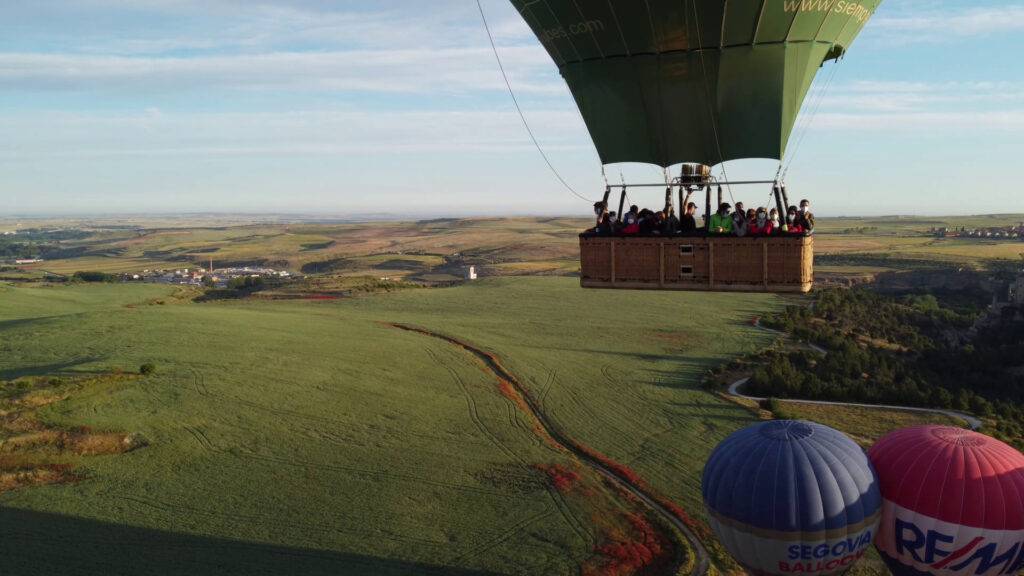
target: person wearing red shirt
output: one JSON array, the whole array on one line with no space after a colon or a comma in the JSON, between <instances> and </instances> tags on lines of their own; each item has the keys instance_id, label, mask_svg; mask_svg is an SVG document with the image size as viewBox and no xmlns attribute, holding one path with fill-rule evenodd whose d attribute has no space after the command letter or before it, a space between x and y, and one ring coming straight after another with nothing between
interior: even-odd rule
<instances>
[{"instance_id":1,"label":"person wearing red shirt","mask_svg":"<svg viewBox=\"0 0 1024 576\"><path fill-rule=\"evenodd\" d=\"M769 236L773 234L775 230L774 224L768 217L768 213L766 209L762 207L757 210L755 218L748 227L748 235L758 237Z\"/></svg>"},{"instance_id":2,"label":"person wearing red shirt","mask_svg":"<svg viewBox=\"0 0 1024 576\"><path fill-rule=\"evenodd\" d=\"M788 228L788 235L805 235L806 231L802 219L799 218L799 209L795 206L790 206L787 211L786 224Z\"/></svg>"}]
</instances>

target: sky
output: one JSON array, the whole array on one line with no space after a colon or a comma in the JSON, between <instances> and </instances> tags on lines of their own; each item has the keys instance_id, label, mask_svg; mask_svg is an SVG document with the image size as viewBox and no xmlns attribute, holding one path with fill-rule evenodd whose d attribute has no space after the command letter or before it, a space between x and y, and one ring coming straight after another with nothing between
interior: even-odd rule
<instances>
[{"instance_id":1,"label":"sky","mask_svg":"<svg viewBox=\"0 0 1024 576\"><path fill-rule=\"evenodd\" d=\"M313 214L332 217L372 214L425 215L589 214L590 205L569 193L550 172L523 128L500 74L474 0L35 0L6 3L0 25L0 216L222 212ZM819 215L1024 213L1024 188L1017 177L1024 146L1024 0L885 0L838 68L827 91L821 90L831 70L821 75L798 124L787 181L792 195L811 198ZM582 197L597 198L604 192L600 163L575 104L549 57L507 0L482 0L499 51L531 127L558 172ZM606 167L611 182L662 181L661 168L631 164ZM754 160L727 164L730 178L772 178L779 164ZM735 189L736 199L756 206L768 190ZM660 191L630 193L633 202L658 205Z\"/></svg>"}]
</instances>

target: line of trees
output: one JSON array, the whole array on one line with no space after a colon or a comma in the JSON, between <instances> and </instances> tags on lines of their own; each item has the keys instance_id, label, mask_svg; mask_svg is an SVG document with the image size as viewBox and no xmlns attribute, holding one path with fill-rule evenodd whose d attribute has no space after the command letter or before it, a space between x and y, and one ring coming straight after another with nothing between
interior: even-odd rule
<instances>
[{"instance_id":1,"label":"line of trees","mask_svg":"<svg viewBox=\"0 0 1024 576\"><path fill-rule=\"evenodd\" d=\"M61 250L60 242L65 241L81 240L87 238L94 233L78 230L48 230L30 229L21 231L13 235L0 235L0 259L36 258L41 257L50 259Z\"/></svg>"},{"instance_id":2,"label":"line of trees","mask_svg":"<svg viewBox=\"0 0 1024 576\"><path fill-rule=\"evenodd\" d=\"M74 273L71 279L72 282L87 282L91 283L114 282L118 281L119 279L118 275L95 271L80 271Z\"/></svg>"}]
</instances>

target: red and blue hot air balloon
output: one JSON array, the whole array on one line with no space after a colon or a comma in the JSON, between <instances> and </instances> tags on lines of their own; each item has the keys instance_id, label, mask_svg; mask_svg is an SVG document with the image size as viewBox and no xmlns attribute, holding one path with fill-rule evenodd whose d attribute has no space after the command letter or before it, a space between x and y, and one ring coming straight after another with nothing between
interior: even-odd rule
<instances>
[{"instance_id":1,"label":"red and blue hot air balloon","mask_svg":"<svg viewBox=\"0 0 1024 576\"><path fill-rule=\"evenodd\" d=\"M800 421L772 421L754 425L730 435L713 452L705 468L702 483L703 496L712 527L727 550L741 565L753 574L834 574L846 572L869 548L875 536L880 514L881 502L877 478L871 464L861 448L841 432L819 424Z\"/></svg>"},{"instance_id":2,"label":"red and blue hot air balloon","mask_svg":"<svg viewBox=\"0 0 1024 576\"><path fill-rule=\"evenodd\" d=\"M1004 443L979 433L953 427L924 426L899 430L884 437L871 449L869 455L879 475L883 502L883 514L876 547L895 575L989 576L1019 573L1024 567L1024 455Z\"/></svg>"}]
</instances>

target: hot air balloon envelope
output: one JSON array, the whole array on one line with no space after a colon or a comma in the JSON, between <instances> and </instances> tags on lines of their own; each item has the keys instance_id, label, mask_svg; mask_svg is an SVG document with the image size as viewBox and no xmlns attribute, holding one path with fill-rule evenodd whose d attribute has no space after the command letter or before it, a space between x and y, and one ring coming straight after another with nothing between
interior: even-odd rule
<instances>
[{"instance_id":1,"label":"hot air balloon envelope","mask_svg":"<svg viewBox=\"0 0 1024 576\"><path fill-rule=\"evenodd\" d=\"M556 63L577 102L603 163L642 162L666 166L687 161L711 165L737 158L782 158L803 100L821 64L844 53L882 0L594 0L511 0Z\"/></svg>"},{"instance_id":2,"label":"hot air balloon envelope","mask_svg":"<svg viewBox=\"0 0 1024 576\"><path fill-rule=\"evenodd\" d=\"M838 431L819 424L799 421L772 421L751 426L728 437L713 452L705 468L702 483L703 496L712 527L727 550L743 567L756 574L833 574L845 572L869 549L876 532L881 502L876 475L867 457L857 444Z\"/></svg>"},{"instance_id":3,"label":"hot air balloon envelope","mask_svg":"<svg viewBox=\"0 0 1024 576\"><path fill-rule=\"evenodd\" d=\"M989 576L999 574L1017 574L1024 566L1024 455L1002 442L978 433L954 427L923 426L896 431L882 438L870 451L870 457L878 472L883 499L883 515L876 546L894 574L898 576L908 575Z\"/></svg>"}]
</instances>

